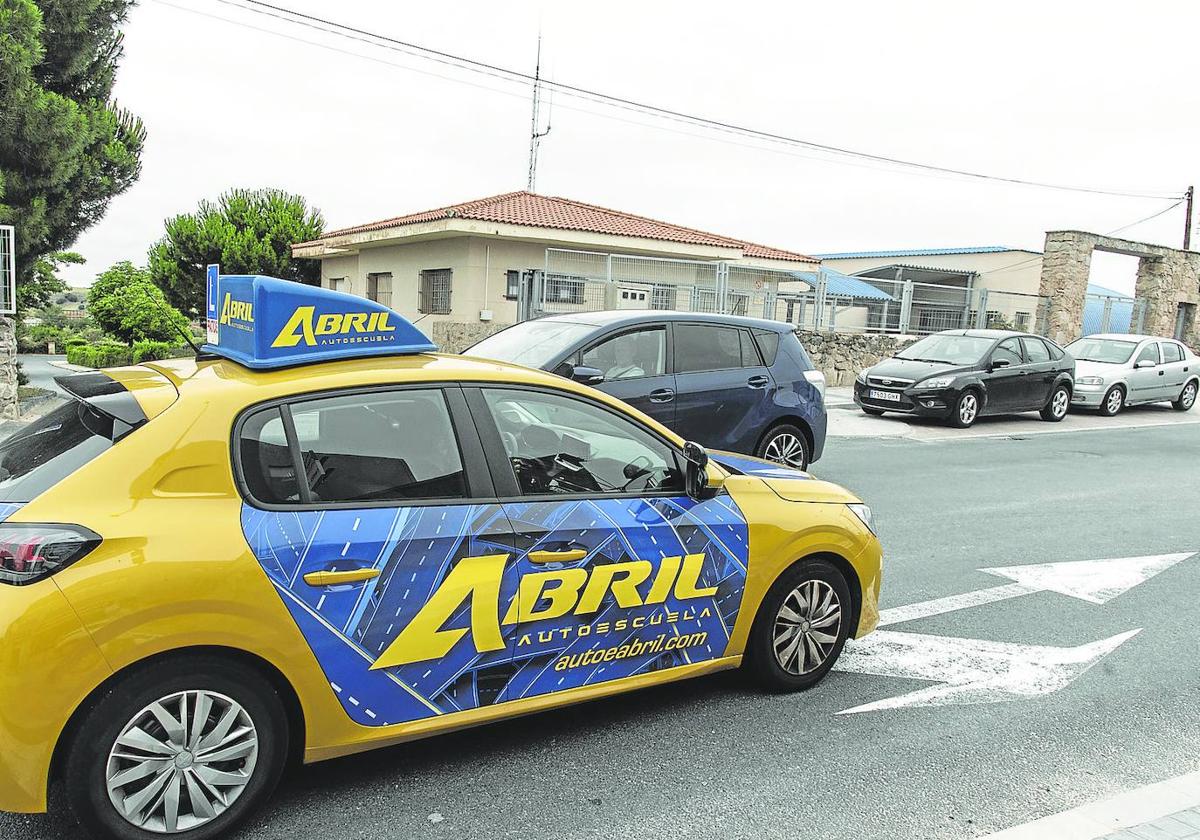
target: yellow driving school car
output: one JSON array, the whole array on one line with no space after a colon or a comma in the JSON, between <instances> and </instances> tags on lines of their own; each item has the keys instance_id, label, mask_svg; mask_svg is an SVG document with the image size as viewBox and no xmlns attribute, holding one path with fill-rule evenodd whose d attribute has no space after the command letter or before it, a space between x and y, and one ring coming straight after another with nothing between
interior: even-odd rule
<instances>
[{"instance_id":1,"label":"yellow driving school car","mask_svg":"<svg viewBox=\"0 0 1200 840\"><path fill-rule=\"evenodd\" d=\"M743 665L770 691L810 688L829 671L847 638L863 636L876 626L882 554L866 506L844 489L766 461L703 451L611 396L540 371L436 353L426 337L399 315L369 300L270 278L223 275L209 279L208 342L197 357L65 376L59 380L71 399L0 444L0 811L44 812L52 781L85 829L104 838L220 837L270 794L288 760L317 761L540 710Z\"/></svg>"}]
</instances>

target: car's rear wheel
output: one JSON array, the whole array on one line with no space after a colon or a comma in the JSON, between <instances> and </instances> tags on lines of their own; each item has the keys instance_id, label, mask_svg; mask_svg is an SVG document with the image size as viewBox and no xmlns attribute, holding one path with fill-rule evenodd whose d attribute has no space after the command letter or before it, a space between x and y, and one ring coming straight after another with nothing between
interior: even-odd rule
<instances>
[{"instance_id":1,"label":"car's rear wheel","mask_svg":"<svg viewBox=\"0 0 1200 840\"><path fill-rule=\"evenodd\" d=\"M1054 390L1047 404L1042 408L1040 415L1042 419L1051 422L1058 422L1064 419L1068 412L1071 398L1070 391L1067 386L1059 384Z\"/></svg>"},{"instance_id":2,"label":"car's rear wheel","mask_svg":"<svg viewBox=\"0 0 1200 840\"><path fill-rule=\"evenodd\" d=\"M761 441L755 454L759 457L801 470L807 469L811 457L806 436L799 428L790 424L782 424L770 430Z\"/></svg>"},{"instance_id":3,"label":"car's rear wheel","mask_svg":"<svg viewBox=\"0 0 1200 840\"><path fill-rule=\"evenodd\" d=\"M1198 384L1193 380L1185 385L1179 396L1172 404L1174 409L1180 411L1187 411L1191 409L1195 403L1197 398Z\"/></svg>"},{"instance_id":4,"label":"car's rear wheel","mask_svg":"<svg viewBox=\"0 0 1200 840\"><path fill-rule=\"evenodd\" d=\"M1125 400L1125 393L1123 388L1119 385L1115 385L1106 392L1099 408L1099 413L1103 416L1110 417L1116 415L1124 408Z\"/></svg>"},{"instance_id":5,"label":"car's rear wheel","mask_svg":"<svg viewBox=\"0 0 1200 840\"><path fill-rule=\"evenodd\" d=\"M118 840L147 840L172 836L198 840L221 837L272 792L279 779L288 751L287 721L282 701L270 683L248 666L209 657L165 663L133 672L108 689L86 713L73 733L66 755L63 774L69 805L80 823L95 835Z\"/></svg>"},{"instance_id":6,"label":"car's rear wheel","mask_svg":"<svg viewBox=\"0 0 1200 840\"><path fill-rule=\"evenodd\" d=\"M832 667L841 652L850 629L851 599L848 585L842 573L826 560L814 559L792 567L778 579L768 592L759 608L748 645L746 664L757 680L768 690L782 692L805 690L817 684Z\"/></svg>"},{"instance_id":7,"label":"car's rear wheel","mask_svg":"<svg viewBox=\"0 0 1200 840\"><path fill-rule=\"evenodd\" d=\"M961 394L955 404L949 419L950 424L957 428L967 428L973 425L978 417L980 409L980 402L978 394L973 390L967 390Z\"/></svg>"},{"instance_id":8,"label":"car's rear wheel","mask_svg":"<svg viewBox=\"0 0 1200 840\"><path fill-rule=\"evenodd\" d=\"M871 416L881 416L885 413L884 410L879 409L866 406L860 406L863 412L864 413Z\"/></svg>"}]
</instances>

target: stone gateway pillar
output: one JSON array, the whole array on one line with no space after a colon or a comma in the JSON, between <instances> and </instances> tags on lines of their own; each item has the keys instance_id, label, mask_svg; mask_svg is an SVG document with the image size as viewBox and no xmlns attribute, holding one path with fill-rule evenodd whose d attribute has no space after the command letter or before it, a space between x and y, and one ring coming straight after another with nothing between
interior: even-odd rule
<instances>
[{"instance_id":1,"label":"stone gateway pillar","mask_svg":"<svg viewBox=\"0 0 1200 840\"><path fill-rule=\"evenodd\" d=\"M17 377L16 358L17 348L15 332L15 322L13 318L0 316L0 419L17 419L19 415L17 392Z\"/></svg>"},{"instance_id":2,"label":"stone gateway pillar","mask_svg":"<svg viewBox=\"0 0 1200 840\"><path fill-rule=\"evenodd\" d=\"M1200 318L1196 314L1200 307L1200 252L1186 251L1079 231L1051 231L1046 234L1042 273L1039 293L1050 298L1047 336L1062 345L1080 337L1092 251L1096 250L1139 257L1135 294L1146 306L1144 329L1147 334L1164 337L1177 337L1194 348L1200 343Z\"/></svg>"}]
</instances>

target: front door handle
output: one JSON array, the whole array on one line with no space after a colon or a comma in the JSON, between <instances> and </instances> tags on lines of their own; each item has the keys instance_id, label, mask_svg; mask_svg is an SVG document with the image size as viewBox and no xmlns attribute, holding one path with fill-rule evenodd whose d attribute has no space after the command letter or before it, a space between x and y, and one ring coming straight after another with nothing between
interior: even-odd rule
<instances>
[{"instance_id":1,"label":"front door handle","mask_svg":"<svg viewBox=\"0 0 1200 840\"><path fill-rule=\"evenodd\" d=\"M756 375L751 377L747 381L747 385L752 388L763 388L767 386L770 381L769 377L762 375Z\"/></svg>"},{"instance_id":2,"label":"front door handle","mask_svg":"<svg viewBox=\"0 0 1200 840\"><path fill-rule=\"evenodd\" d=\"M554 563L571 562L583 559L589 552L585 549L552 550L539 550L529 552L527 556L530 562L539 564L548 563Z\"/></svg>"},{"instance_id":3,"label":"front door handle","mask_svg":"<svg viewBox=\"0 0 1200 840\"><path fill-rule=\"evenodd\" d=\"M667 403L673 400L675 393L672 389L663 388L652 390L649 394L649 398L652 403Z\"/></svg>"},{"instance_id":4,"label":"front door handle","mask_svg":"<svg viewBox=\"0 0 1200 840\"><path fill-rule=\"evenodd\" d=\"M305 584L315 587L321 587L359 583L377 578L381 573L378 568L359 568L355 569L335 570L324 570L311 572L304 575Z\"/></svg>"},{"instance_id":5,"label":"front door handle","mask_svg":"<svg viewBox=\"0 0 1200 840\"><path fill-rule=\"evenodd\" d=\"M1163 376L1165 375L1165 371L1161 371L1161 369L1158 374L1159 376Z\"/></svg>"}]
</instances>

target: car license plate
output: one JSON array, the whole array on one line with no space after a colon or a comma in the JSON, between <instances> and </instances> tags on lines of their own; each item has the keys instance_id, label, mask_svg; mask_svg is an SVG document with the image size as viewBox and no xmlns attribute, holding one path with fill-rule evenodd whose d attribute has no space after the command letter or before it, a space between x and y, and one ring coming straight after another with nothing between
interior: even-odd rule
<instances>
[{"instance_id":1,"label":"car license plate","mask_svg":"<svg viewBox=\"0 0 1200 840\"><path fill-rule=\"evenodd\" d=\"M871 389L868 395L870 399L894 402L901 402L901 395L898 393Z\"/></svg>"}]
</instances>

